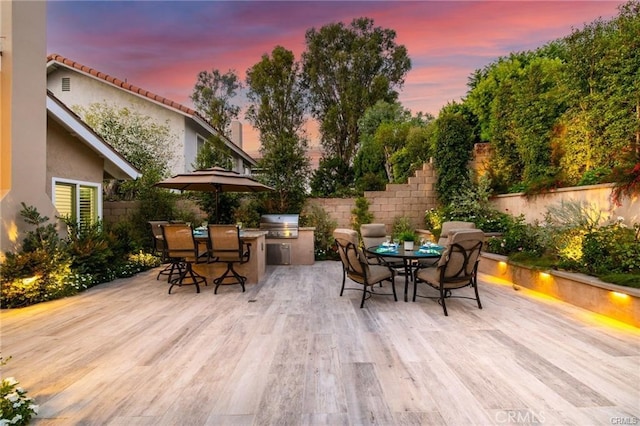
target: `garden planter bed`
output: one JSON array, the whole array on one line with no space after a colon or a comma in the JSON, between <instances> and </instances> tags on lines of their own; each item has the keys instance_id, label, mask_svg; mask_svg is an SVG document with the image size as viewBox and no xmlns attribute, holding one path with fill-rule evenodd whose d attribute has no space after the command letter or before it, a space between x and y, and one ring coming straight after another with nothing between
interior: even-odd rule
<instances>
[{"instance_id":1,"label":"garden planter bed","mask_svg":"<svg viewBox=\"0 0 640 426\"><path fill-rule=\"evenodd\" d=\"M541 271L523 266L511 264L505 256L488 253L483 253L478 268L479 272L507 280L515 285L521 286L553 297L574 305L640 328L640 289L609 284L589 275L552 270L548 271Z\"/></svg>"}]
</instances>

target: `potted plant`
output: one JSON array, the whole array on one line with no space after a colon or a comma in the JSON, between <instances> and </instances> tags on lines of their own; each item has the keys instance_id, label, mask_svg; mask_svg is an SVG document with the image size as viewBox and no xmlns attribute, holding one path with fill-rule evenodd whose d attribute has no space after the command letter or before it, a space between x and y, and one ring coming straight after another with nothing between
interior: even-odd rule
<instances>
[{"instance_id":1,"label":"potted plant","mask_svg":"<svg viewBox=\"0 0 640 426\"><path fill-rule=\"evenodd\" d=\"M397 237L397 241L402 241L404 245L404 250L414 250L414 243L418 241L418 236L416 232L411 230L406 230L399 233Z\"/></svg>"}]
</instances>

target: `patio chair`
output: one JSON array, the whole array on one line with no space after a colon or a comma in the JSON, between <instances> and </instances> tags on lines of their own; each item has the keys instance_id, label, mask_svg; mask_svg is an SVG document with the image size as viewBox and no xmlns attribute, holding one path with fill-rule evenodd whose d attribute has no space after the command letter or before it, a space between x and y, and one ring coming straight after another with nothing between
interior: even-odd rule
<instances>
[{"instance_id":1,"label":"patio chair","mask_svg":"<svg viewBox=\"0 0 640 426\"><path fill-rule=\"evenodd\" d=\"M169 295L174 286L195 285L198 294L200 290L199 284L204 282L207 286L206 278L194 271L192 267L194 263L199 263L201 259L197 244L194 238L191 226L184 224L163 224L162 230L168 258L173 262L180 262L184 265L177 278L169 279Z\"/></svg>"},{"instance_id":2,"label":"patio chair","mask_svg":"<svg viewBox=\"0 0 640 426\"><path fill-rule=\"evenodd\" d=\"M477 268L485 234L480 230L469 229L458 231L449 235L448 242L436 268L425 268L417 270L414 282L414 291L413 302L418 297L438 299L438 303L442 305L445 316L448 316L445 299L453 297L476 300L479 309L482 309L477 286ZM417 295L417 289L419 283L424 283L439 291L439 295L436 297ZM452 292L465 287L472 287L475 293L475 298L466 296L453 296Z\"/></svg>"},{"instance_id":3,"label":"patio chair","mask_svg":"<svg viewBox=\"0 0 640 426\"><path fill-rule=\"evenodd\" d=\"M397 298L394 282L395 272L393 269L383 265L373 265L368 263L363 251L359 246L358 235L356 231L349 229L339 229L334 230L333 235L335 239L336 246L342 262L343 270L342 284L340 294L341 297L345 289L352 290L358 290L362 289L362 298L360 308L364 307L365 300L369 299L373 294L388 295L393 294L395 302ZM383 281L390 281L393 293L378 293L374 292L373 286L378 283L382 284ZM347 277L354 282L363 286L356 288L345 288L345 283Z\"/></svg>"},{"instance_id":4,"label":"patio chair","mask_svg":"<svg viewBox=\"0 0 640 426\"><path fill-rule=\"evenodd\" d=\"M156 278L158 281L161 276L167 276L168 281L172 279L174 275L178 275L181 273L184 266L180 259L169 259L167 255L166 248L162 231L162 225L169 224L169 221L150 221L148 222L151 232L153 253L161 257L162 263L168 263L162 270L160 270Z\"/></svg>"},{"instance_id":5,"label":"patio chair","mask_svg":"<svg viewBox=\"0 0 640 426\"><path fill-rule=\"evenodd\" d=\"M215 287L214 294L216 294L220 285L229 285L238 284L242 287L242 292L245 292L245 285L247 278L241 275L234 269L234 265L247 263L250 259L250 244L243 242L240 238L240 233L238 225L219 225L211 224L207 226L208 232L208 249L210 262L224 262L228 266L222 275L214 280Z\"/></svg>"},{"instance_id":6,"label":"patio chair","mask_svg":"<svg viewBox=\"0 0 640 426\"><path fill-rule=\"evenodd\" d=\"M446 246L448 237L451 232L456 231L460 229L476 229L474 222L456 221L448 221L442 223L441 233L438 241L438 245L442 246Z\"/></svg>"},{"instance_id":7,"label":"patio chair","mask_svg":"<svg viewBox=\"0 0 640 426\"><path fill-rule=\"evenodd\" d=\"M360 234L362 238L362 242L365 249L382 244L388 240L385 223L372 223L370 224L362 224L360 228ZM370 254L365 251L365 255L368 263L375 265L383 265L395 269L397 273L404 274L404 265L402 260Z\"/></svg>"}]
</instances>

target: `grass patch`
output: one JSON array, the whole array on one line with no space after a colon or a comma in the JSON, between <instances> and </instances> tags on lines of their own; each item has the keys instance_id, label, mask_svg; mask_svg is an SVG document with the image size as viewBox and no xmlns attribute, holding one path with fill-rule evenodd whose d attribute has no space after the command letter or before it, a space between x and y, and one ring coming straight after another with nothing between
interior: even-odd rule
<instances>
[{"instance_id":1,"label":"grass patch","mask_svg":"<svg viewBox=\"0 0 640 426\"><path fill-rule=\"evenodd\" d=\"M517 265L528 267L537 270L543 270L556 269L556 260L552 258L545 256L541 256L534 254L525 252L521 252L510 255L508 258L511 262Z\"/></svg>"},{"instance_id":2,"label":"grass patch","mask_svg":"<svg viewBox=\"0 0 640 426\"><path fill-rule=\"evenodd\" d=\"M613 284L635 288L640 288L640 274L608 274L597 277L601 280Z\"/></svg>"}]
</instances>

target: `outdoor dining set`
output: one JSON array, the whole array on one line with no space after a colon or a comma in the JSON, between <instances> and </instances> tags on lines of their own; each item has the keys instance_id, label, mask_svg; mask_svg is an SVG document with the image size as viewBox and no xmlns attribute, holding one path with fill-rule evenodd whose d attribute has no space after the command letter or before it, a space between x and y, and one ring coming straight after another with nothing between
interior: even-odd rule
<instances>
[{"instance_id":1,"label":"outdoor dining set","mask_svg":"<svg viewBox=\"0 0 640 426\"><path fill-rule=\"evenodd\" d=\"M207 284L207 278L194 270L193 265L199 263L226 263L226 268L221 275L212 280L215 286L214 295L218 290L219 286L236 284L241 286L243 293L245 290L246 276L240 275L233 266L249 262L251 255L251 244L242 240L239 226L212 224L199 228L193 229L190 224L165 221L150 221L155 251L160 254L166 266L158 272L157 280L166 275L169 285L169 295L174 286L194 285L199 294L201 283Z\"/></svg>"},{"instance_id":2,"label":"outdoor dining set","mask_svg":"<svg viewBox=\"0 0 640 426\"><path fill-rule=\"evenodd\" d=\"M392 241L383 223L362 224L359 233L352 229L338 228L333 231L336 249L342 263L342 280L340 296L347 290L362 290L360 308L364 307L365 301L373 295L392 295L396 301L395 277L404 276L404 301L408 302L410 286L413 290L412 301L419 297L436 299L448 316L446 299L453 298L471 299L476 301L478 308L482 309L477 283L477 270L485 234L471 222L452 221L443 223L439 240L435 242L428 240L416 247L406 248ZM224 264L227 268L212 279L215 295L221 285L239 285L244 293L247 277L236 270L237 266L249 262L251 258L251 243L245 240L238 225L210 224L193 229L190 224L165 221L150 221L155 251L161 256L165 265L158 273L157 278L166 277L170 295L174 286L194 285L198 294L202 283L208 285L207 277L193 269L196 264ZM437 293L425 294L418 291L421 284L435 289ZM384 282L391 282L391 292L387 293L383 288ZM469 287L473 292L472 296L457 291ZM360 286L346 288L347 278Z\"/></svg>"},{"instance_id":3,"label":"outdoor dining set","mask_svg":"<svg viewBox=\"0 0 640 426\"><path fill-rule=\"evenodd\" d=\"M416 248L407 249L391 241L385 230L385 223L363 224L360 229L361 242L357 230L337 228L333 233L343 267L342 285L340 295L342 296L345 289L363 291L360 307L364 307L365 301L373 295L392 295L397 302L397 296L394 283L397 275L404 275L404 301L408 302L409 284L413 284L413 302L419 297L436 299L443 309L445 315L448 315L445 299L453 297L476 300L478 308L482 309L477 286L477 267L484 239L484 232L476 228L472 222L443 222L441 235L437 244L430 241L425 242ZM437 290L437 294L431 296L418 293L418 284L425 284ZM468 287L473 288L474 297L464 296L453 292ZM382 287L385 281L391 283L392 293L383 293L375 287ZM361 286L356 288L345 288L347 278Z\"/></svg>"}]
</instances>

